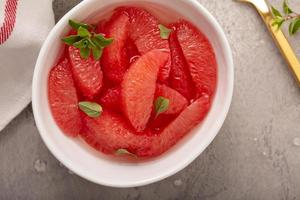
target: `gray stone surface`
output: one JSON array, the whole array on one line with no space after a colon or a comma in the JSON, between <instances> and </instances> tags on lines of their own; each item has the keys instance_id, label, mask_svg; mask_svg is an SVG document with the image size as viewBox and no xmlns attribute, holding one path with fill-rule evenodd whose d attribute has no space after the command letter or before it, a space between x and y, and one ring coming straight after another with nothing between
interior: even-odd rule
<instances>
[{"instance_id":1,"label":"gray stone surface","mask_svg":"<svg viewBox=\"0 0 300 200\"><path fill-rule=\"evenodd\" d=\"M148 199L174 199L253 200L289 200L300 199L300 175L299 171L300 163L300 148L299 144L300 132L300 90L275 46L262 22L254 9L247 5L236 3L230 0L199 0L218 20L228 36L233 52L235 67L235 89L232 107L224 125L219 134L210 146L190 165L185 169L177 174L160 182L143 187L124 189L115 189L97 185L89 182L71 173L52 156L43 143L36 128L30 105L4 130L0 134L0 199ZM53 4L57 20L80 0L55 0ZM300 55L299 41L300 35L292 39L298 54ZM272 0L272 4L279 5L280 0ZM291 0L292 4L297 0Z\"/></svg>"}]
</instances>

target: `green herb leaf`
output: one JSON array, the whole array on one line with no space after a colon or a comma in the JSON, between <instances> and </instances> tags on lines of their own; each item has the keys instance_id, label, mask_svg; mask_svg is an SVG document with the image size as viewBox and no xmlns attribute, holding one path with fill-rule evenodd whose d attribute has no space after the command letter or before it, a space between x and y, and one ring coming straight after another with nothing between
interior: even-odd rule
<instances>
[{"instance_id":1,"label":"green herb leaf","mask_svg":"<svg viewBox=\"0 0 300 200\"><path fill-rule=\"evenodd\" d=\"M79 102L79 106L80 110L81 110L90 117L95 118L99 117L100 116L102 112L102 107L98 104L94 102L84 101L83 102Z\"/></svg>"},{"instance_id":2,"label":"green herb leaf","mask_svg":"<svg viewBox=\"0 0 300 200\"><path fill-rule=\"evenodd\" d=\"M113 38L105 38L102 34L99 34L95 35L95 38L98 42L99 46L104 47L105 47L109 45L113 42Z\"/></svg>"},{"instance_id":3,"label":"green herb leaf","mask_svg":"<svg viewBox=\"0 0 300 200\"><path fill-rule=\"evenodd\" d=\"M87 48L80 48L80 55L83 59L87 59L90 55L90 53L91 49Z\"/></svg>"},{"instance_id":4,"label":"green herb leaf","mask_svg":"<svg viewBox=\"0 0 300 200\"><path fill-rule=\"evenodd\" d=\"M293 12L289 6L288 5L288 1L286 0L284 0L283 5L283 10L285 14L289 14L293 13Z\"/></svg>"},{"instance_id":5,"label":"green herb leaf","mask_svg":"<svg viewBox=\"0 0 300 200\"><path fill-rule=\"evenodd\" d=\"M94 44L99 48L102 48L101 44L99 43L98 39L97 39L94 37L91 38L91 39Z\"/></svg>"},{"instance_id":6,"label":"green herb leaf","mask_svg":"<svg viewBox=\"0 0 300 200\"><path fill-rule=\"evenodd\" d=\"M160 37L163 39L168 39L170 34L172 31L172 29L170 29L161 24L159 24L160 33Z\"/></svg>"},{"instance_id":7,"label":"green herb leaf","mask_svg":"<svg viewBox=\"0 0 300 200\"><path fill-rule=\"evenodd\" d=\"M87 39L89 44L88 43L88 47L92 49L92 48L96 48L97 47L95 43L89 38Z\"/></svg>"},{"instance_id":8,"label":"green herb leaf","mask_svg":"<svg viewBox=\"0 0 300 200\"><path fill-rule=\"evenodd\" d=\"M92 53L95 60L99 60L101 57L103 52L103 48L107 47L109 45L113 42L113 38L107 38L103 36L105 35L100 34L96 34L96 33L92 31L95 29L95 26L81 23L73 21L74 20L69 20L69 22L70 26L77 30L77 35L68 36L68 37L62 39L64 42L77 48L80 50L80 54L81 58L87 59L90 55L92 51Z\"/></svg>"},{"instance_id":9,"label":"green herb leaf","mask_svg":"<svg viewBox=\"0 0 300 200\"><path fill-rule=\"evenodd\" d=\"M89 41L86 39L82 39L79 41L74 43L73 46L80 49L83 48L87 48L89 45Z\"/></svg>"},{"instance_id":10,"label":"green herb leaf","mask_svg":"<svg viewBox=\"0 0 300 200\"><path fill-rule=\"evenodd\" d=\"M115 154L118 155L128 155L136 158L138 157L134 154L125 149L119 149L115 151Z\"/></svg>"},{"instance_id":11,"label":"green herb leaf","mask_svg":"<svg viewBox=\"0 0 300 200\"><path fill-rule=\"evenodd\" d=\"M80 26L81 27L82 27L86 29L89 29L90 27L88 24L80 23L73 20L69 20L69 25L76 30L78 30Z\"/></svg>"},{"instance_id":12,"label":"green herb leaf","mask_svg":"<svg viewBox=\"0 0 300 200\"><path fill-rule=\"evenodd\" d=\"M92 48L92 50L93 56L95 60L99 60L102 56L103 50L103 48L99 48L95 47L97 48Z\"/></svg>"},{"instance_id":13,"label":"green herb leaf","mask_svg":"<svg viewBox=\"0 0 300 200\"><path fill-rule=\"evenodd\" d=\"M80 27L78 29L78 36L82 37L83 38L87 37L91 37L91 34L86 28Z\"/></svg>"},{"instance_id":14,"label":"green herb leaf","mask_svg":"<svg viewBox=\"0 0 300 200\"><path fill-rule=\"evenodd\" d=\"M81 39L82 38L76 35L70 35L72 36L68 36L62 39L62 41L66 43L68 45L72 45L76 42L80 41Z\"/></svg>"},{"instance_id":15,"label":"green herb leaf","mask_svg":"<svg viewBox=\"0 0 300 200\"><path fill-rule=\"evenodd\" d=\"M164 97L160 96L155 100L155 101L154 105L156 114L156 117L160 114L166 111L169 107L170 100Z\"/></svg>"},{"instance_id":16,"label":"green herb leaf","mask_svg":"<svg viewBox=\"0 0 300 200\"><path fill-rule=\"evenodd\" d=\"M274 17L272 24L272 26L277 26L278 28L278 29L286 22L290 22L289 27L289 34L292 35L296 34L300 29L300 14L295 12L289 7L288 0L283 0L283 8L284 16L275 8L272 6L271 5L273 15Z\"/></svg>"},{"instance_id":17,"label":"green herb leaf","mask_svg":"<svg viewBox=\"0 0 300 200\"><path fill-rule=\"evenodd\" d=\"M299 31L300 27L300 18L296 19L290 23L289 27L289 31L290 35L293 35Z\"/></svg>"},{"instance_id":18,"label":"green herb leaf","mask_svg":"<svg viewBox=\"0 0 300 200\"><path fill-rule=\"evenodd\" d=\"M282 17L281 13L275 8L272 6L271 5L272 12L274 16L278 17Z\"/></svg>"},{"instance_id":19,"label":"green herb leaf","mask_svg":"<svg viewBox=\"0 0 300 200\"><path fill-rule=\"evenodd\" d=\"M277 26L278 29L281 27L284 22L284 19L280 17L276 17L274 20L274 23L273 21L272 26Z\"/></svg>"}]
</instances>

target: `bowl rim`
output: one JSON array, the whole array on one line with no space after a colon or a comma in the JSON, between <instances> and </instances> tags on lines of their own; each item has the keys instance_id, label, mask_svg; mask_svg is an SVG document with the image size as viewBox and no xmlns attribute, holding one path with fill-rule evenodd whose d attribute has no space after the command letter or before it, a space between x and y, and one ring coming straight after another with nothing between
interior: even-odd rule
<instances>
[{"instance_id":1,"label":"bowl rim","mask_svg":"<svg viewBox=\"0 0 300 200\"><path fill-rule=\"evenodd\" d=\"M39 103L37 99L38 93L39 93L37 88L39 81L39 76L38 76L43 69L41 65L44 58L40 56L45 54L47 47L55 34L57 29L63 25L63 24L68 18L79 10L80 10L83 5L94 0L85 0L78 4L64 15L51 30L43 44L39 54L37 60L34 71L32 85L32 105L33 113L37 128L40 135L43 141L49 150L55 157L59 162L63 163L66 167L81 177L94 183L112 187L124 188L141 186L156 182L164 179L182 170L198 157L207 147L213 140L219 132L224 122L229 111L232 100L233 95L234 83L234 66L231 47L230 46L226 36L221 26L208 10L197 0L191 0L185 1L191 4L200 12L204 15L209 23L214 27L216 31L224 49L224 55L228 63L228 71L227 75L228 85L228 91L226 96L224 100L224 106L220 114L218 119L215 124L213 131L214 132L213 137L208 138L204 144L199 150L197 154L191 155L187 161L180 164L170 170L150 179L142 180L137 181L126 184L120 184L116 182L110 182L110 183L88 176L81 170L77 169L72 165L71 161L62 156L61 152L54 147L47 139L44 133L48 131L45 129L38 110L38 105Z\"/></svg>"}]
</instances>

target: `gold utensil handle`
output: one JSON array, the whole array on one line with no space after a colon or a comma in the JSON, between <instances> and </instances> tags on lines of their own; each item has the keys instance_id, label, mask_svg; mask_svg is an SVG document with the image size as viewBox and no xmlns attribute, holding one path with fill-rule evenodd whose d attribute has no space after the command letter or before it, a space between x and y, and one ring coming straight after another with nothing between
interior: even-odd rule
<instances>
[{"instance_id":1,"label":"gold utensil handle","mask_svg":"<svg viewBox=\"0 0 300 200\"><path fill-rule=\"evenodd\" d=\"M280 29L278 30L276 26L272 26L273 20L273 16L267 4L264 0L255 0L256 2L257 3L252 2L258 11L267 26L268 29L279 48L282 54L285 58L289 65L292 72L293 72L298 83L300 86L300 64L298 59L294 51L283 33Z\"/></svg>"}]
</instances>

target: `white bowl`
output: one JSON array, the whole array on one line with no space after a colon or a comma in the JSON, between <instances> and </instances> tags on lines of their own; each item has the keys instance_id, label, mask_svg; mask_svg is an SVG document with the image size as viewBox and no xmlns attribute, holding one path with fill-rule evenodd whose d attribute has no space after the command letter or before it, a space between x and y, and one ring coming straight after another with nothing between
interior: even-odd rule
<instances>
[{"instance_id":1,"label":"white bowl","mask_svg":"<svg viewBox=\"0 0 300 200\"><path fill-rule=\"evenodd\" d=\"M195 0L115 0L85 0L70 11L57 23L48 36L42 47L35 67L32 90L32 105L37 126L41 136L48 148L58 160L71 170L83 178L102 185L117 187L131 187L144 185L158 181L172 175L181 170L193 161L212 141L217 134L225 119L230 106L233 90L233 63L231 50L225 35L221 27L209 12ZM107 11L121 5L134 5L144 7L160 17L166 22L171 20L174 21L180 16L194 23L208 38L212 44L216 54L218 65L218 82L216 95L211 109L208 115L202 124L197 127L170 150L159 157L150 160L133 162L119 160L95 151L79 139L73 139L66 137L56 124L52 116L48 102L47 85L48 75L50 70L56 63L62 48L61 38L69 31L68 19L83 20L93 20L95 16L106 15Z\"/></svg>"}]
</instances>

